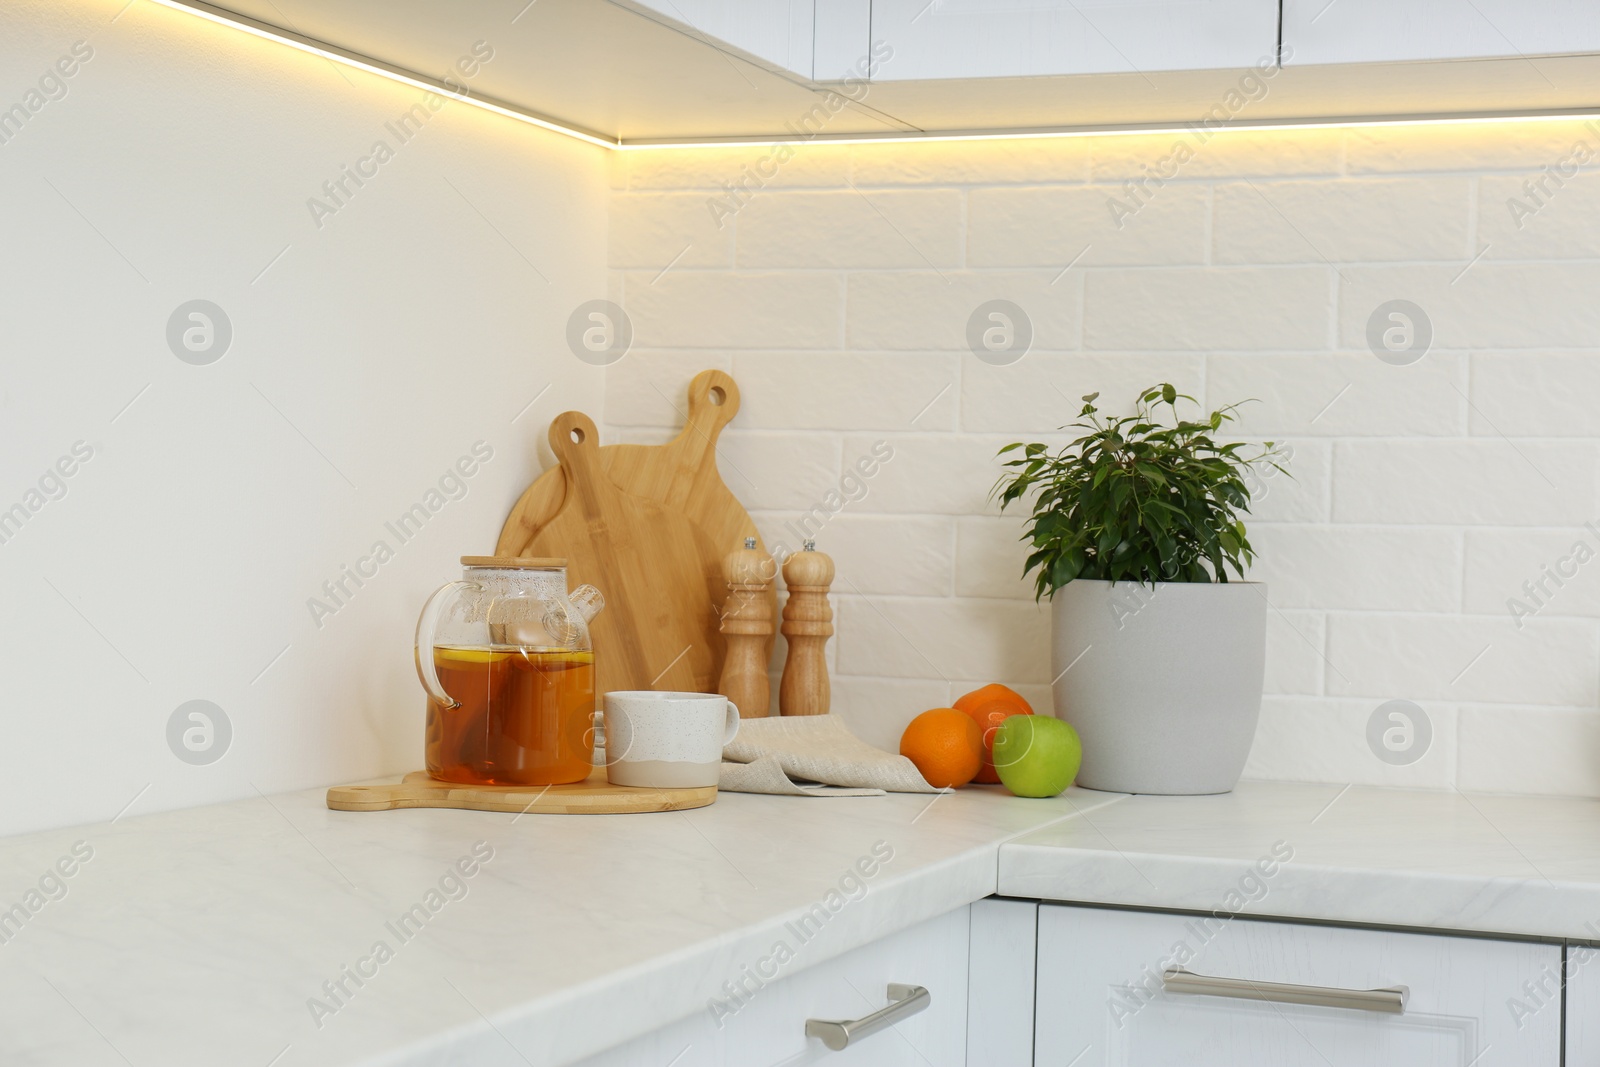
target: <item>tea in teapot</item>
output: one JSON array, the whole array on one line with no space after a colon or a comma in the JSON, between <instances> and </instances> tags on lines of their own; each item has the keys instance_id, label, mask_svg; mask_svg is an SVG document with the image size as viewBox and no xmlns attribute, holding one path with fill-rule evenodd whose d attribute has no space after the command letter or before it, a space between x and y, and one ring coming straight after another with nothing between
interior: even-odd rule
<instances>
[{"instance_id":1,"label":"tea in teapot","mask_svg":"<svg viewBox=\"0 0 1600 1067\"><path fill-rule=\"evenodd\" d=\"M425 734L426 764L429 774L443 781L484 785L555 785L582 781L592 772L594 703L594 658L587 624L603 606L603 597L590 585L566 592L566 560L510 557L463 557L464 577L437 590L426 603L418 623L416 645L418 674L429 697Z\"/></svg>"}]
</instances>

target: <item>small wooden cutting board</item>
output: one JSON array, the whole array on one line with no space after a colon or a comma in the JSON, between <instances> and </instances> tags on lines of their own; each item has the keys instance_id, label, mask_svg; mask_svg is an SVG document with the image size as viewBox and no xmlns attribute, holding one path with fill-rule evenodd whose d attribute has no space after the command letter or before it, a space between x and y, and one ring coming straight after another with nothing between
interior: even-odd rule
<instances>
[{"instance_id":1,"label":"small wooden cutting board","mask_svg":"<svg viewBox=\"0 0 1600 1067\"><path fill-rule=\"evenodd\" d=\"M729 592L721 567L727 553L739 548L747 537L761 538L747 511L723 482L716 460L719 435L739 411L741 396L733 377L720 370L706 370L695 376L688 388L685 427L668 445L608 444L598 448L599 465L607 478L623 492L658 505L665 512L687 518L701 535L695 540L710 606L720 608ZM532 545L562 509L572 489L562 464L546 470L522 495L503 526L496 549L497 555L535 555ZM720 611L712 610L696 619L702 635L693 653L698 690L715 691L721 676L725 650ZM775 582L764 591L771 616L778 615ZM771 661L773 637L765 640L766 660Z\"/></svg>"},{"instance_id":2,"label":"small wooden cutting board","mask_svg":"<svg viewBox=\"0 0 1600 1067\"><path fill-rule=\"evenodd\" d=\"M426 807L537 814L619 814L682 810L708 806L717 798L716 786L662 789L611 785L607 780L604 768L596 768L585 782L554 786L476 786L438 781L422 771L409 773L399 784L331 787L325 800L329 809L344 811L369 811Z\"/></svg>"},{"instance_id":3,"label":"small wooden cutting board","mask_svg":"<svg viewBox=\"0 0 1600 1067\"><path fill-rule=\"evenodd\" d=\"M715 460L720 433L739 411L741 396L733 377L718 369L699 373L688 386L686 425L669 444L654 446L627 444L603 445L599 450L601 467L619 489L683 512L710 537L717 580L723 555L739 547L747 536L760 536L747 512L723 483ZM568 488L563 471L559 465L546 470L521 496L505 521L496 549L498 555L525 556L533 537L559 513Z\"/></svg>"},{"instance_id":4,"label":"small wooden cutting board","mask_svg":"<svg viewBox=\"0 0 1600 1067\"><path fill-rule=\"evenodd\" d=\"M595 584L607 602L592 622L597 692L655 689L696 692L714 692L718 677L707 633L716 633L717 610L702 569L704 534L681 514L619 489L600 469L597 432L591 419L579 412L566 412L552 421L548 439L565 475L566 493L559 513L537 533L527 551L534 555L567 558L570 584Z\"/></svg>"}]
</instances>

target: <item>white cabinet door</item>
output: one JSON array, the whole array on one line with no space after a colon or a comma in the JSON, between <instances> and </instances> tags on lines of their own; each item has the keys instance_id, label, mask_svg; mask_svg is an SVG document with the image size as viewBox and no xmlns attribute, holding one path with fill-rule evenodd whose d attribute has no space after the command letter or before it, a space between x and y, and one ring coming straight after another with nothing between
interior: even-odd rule
<instances>
[{"instance_id":1,"label":"white cabinet door","mask_svg":"<svg viewBox=\"0 0 1600 1067\"><path fill-rule=\"evenodd\" d=\"M1515 58L1547 54L1600 52L1600 4L1592 0L1284 0L1283 17L1284 66L1498 57Z\"/></svg>"},{"instance_id":2,"label":"white cabinet door","mask_svg":"<svg viewBox=\"0 0 1600 1067\"><path fill-rule=\"evenodd\" d=\"M812 75L813 61L812 27L814 19L813 0L630 0L639 7L651 10L672 20L809 79Z\"/></svg>"},{"instance_id":3,"label":"white cabinet door","mask_svg":"<svg viewBox=\"0 0 1600 1067\"><path fill-rule=\"evenodd\" d=\"M892 48L892 57L883 62L874 80L905 80L1239 68L1275 63L1279 12L1276 0L872 0L872 41Z\"/></svg>"},{"instance_id":4,"label":"white cabinet door","mask_svg":"<svg viewBox=\"0 0 1600 1067\"><path fill-rule=\"evenodd\" d=\"M815 0L813 79L820 82L837 82L849 78L859 78L873 67L871 43L871 0Z\"/></svg>"},{"instance_id":5,"label":"white cabinet door","mask_svg":"<svg viewBox=\"0 0 1600 1067\"><path fill-rule=\"evenodd\" d=\"M582 1062L581 1067L767 1067L778 1064L819 1062L830 1067L961 1067L965 1064L968 987L969 908L962 908L787 977L780 976L739 1001L723 1001L676 1023ZM839 1052L830 1052L820 1040L804 1036L806 1019L853 1020L888 1006L887 987L890 983L925 986L932 998L928 1008Z\"/></svg>"},{"instance_id":6,"label":"white cabinet door","mask_svg":"<svg viewBox=\"0 0 1600 1067\"><path fill-rule=\"evenodd\" d=\"M968 1008L967 1013L967 1064L971 1067L1033 1067L1033 1028L1035 989L1038 903L987 898L971 905Z\"/></svg>"},{"instance_id":7,"label":"white cabinet door","mask_svg":"<svg viewBox=\"0 0 1600 1067\"><path fill-rule=\"evenodd\" d=\"M1564 993L1566 1008L1566 1063L1571 1067L1586 1067L1600 1063L1600 945L1569 944L1566 949L1564 972L1567 980Z\"/></svg>"},{"instance_id":8,"label":"white cabinet door","mask_svg":"<svg viewBox=\"0 0 1600 1067\"><path fill-rule=\"evenodd\" d=\"M1040 907L1035 1064L1041 1067L1396 1067L1559 1067L1562 1007L1559 992L1561 948L1544 944L1060 906ZM1261 989L1260 983L1283 983L1335 991L1408 987L1403 1014L1285 1002L1238 998L1239 993ZM1163 988L1163 972L1178 966L1195 974L1225 979L1234 996L1182 993ZM1532 1000L1527 988L1556 991Z\"/></svg>"}]
</instances>

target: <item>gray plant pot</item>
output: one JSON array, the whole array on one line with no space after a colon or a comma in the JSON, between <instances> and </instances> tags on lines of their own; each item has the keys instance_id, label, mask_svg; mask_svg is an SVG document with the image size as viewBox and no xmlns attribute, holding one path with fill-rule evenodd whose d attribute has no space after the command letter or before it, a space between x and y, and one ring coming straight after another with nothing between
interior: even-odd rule
<instances>
[{"instance_id":1,"label":"gray plant pot","mask_svg":"<svg viewBox=\"0 0 1600 1067\"><path fill-rule=\"evenodd\" d=\"M1084 762L1076 783L1086 788L1127 793L1182 795L1226 793L1236 785L1250 750L1260 710L1265 656L1266 586L1256 582L1140 584L1079 579L1056 591L1052 600L1053 699L1056 716L1072 724L1082 740Z\"/></svg>"}]
</instances>

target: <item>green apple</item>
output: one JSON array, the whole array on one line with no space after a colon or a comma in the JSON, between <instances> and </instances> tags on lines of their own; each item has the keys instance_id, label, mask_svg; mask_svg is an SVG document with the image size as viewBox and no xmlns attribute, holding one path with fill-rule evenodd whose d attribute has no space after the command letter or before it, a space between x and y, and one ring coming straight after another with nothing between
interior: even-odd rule
<instances>
[{"instance_id":1,"label":"green apple","mask_svg":"<svg viewBox=\"0 0 1600 1067\"><path fill-rule=\"evenodd\" d=\"M1002 783L1017 796L1035 798L1053 797L1064 791L1076 777L1082 761L1082 745L1076 732L1067 722L1044 715L1014 715L1003 721L994 734L993 753L994 764Z\"/></svg>"}]
</instances>

